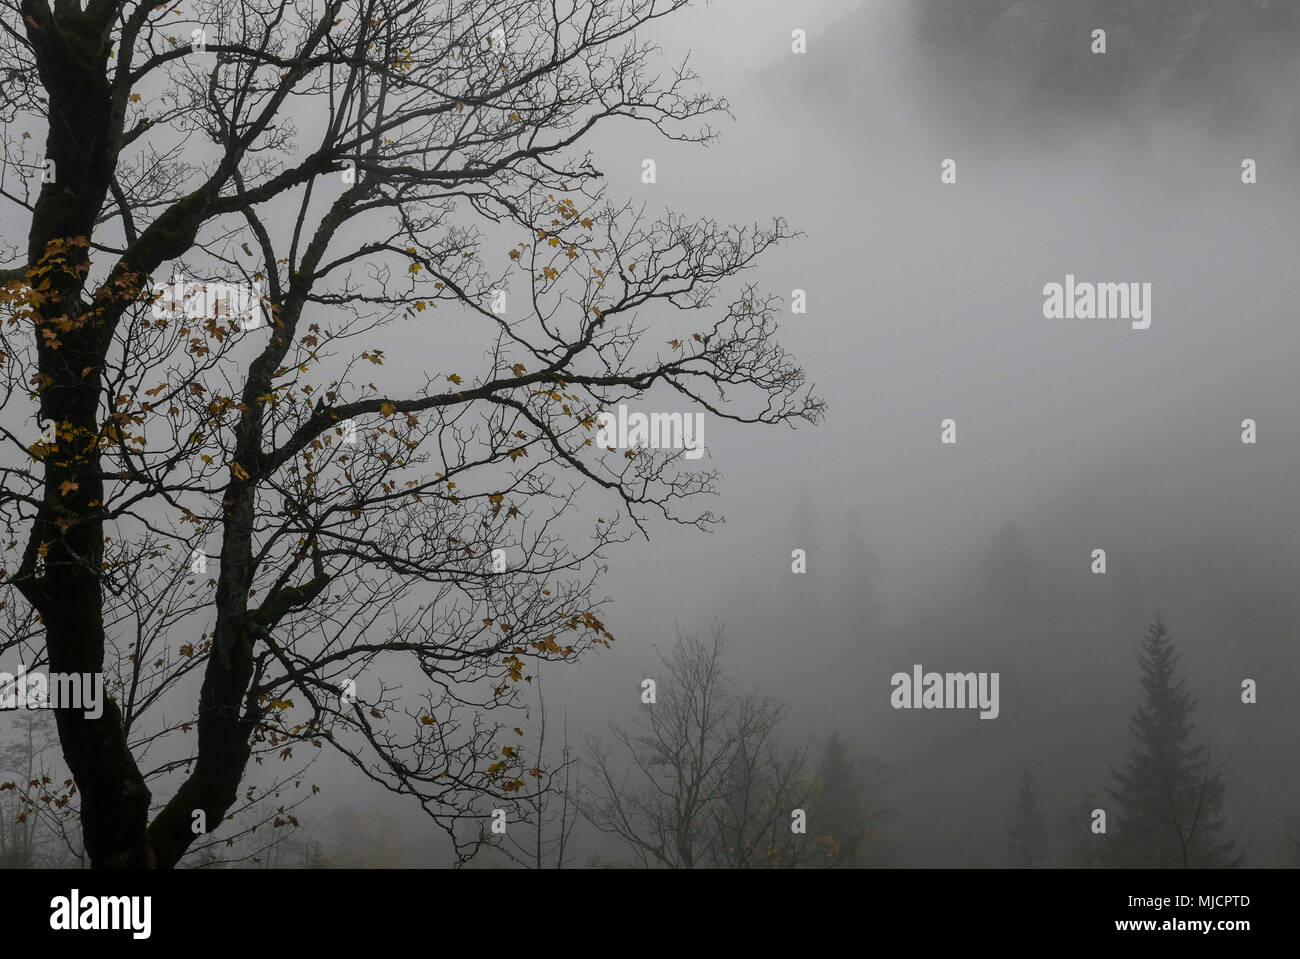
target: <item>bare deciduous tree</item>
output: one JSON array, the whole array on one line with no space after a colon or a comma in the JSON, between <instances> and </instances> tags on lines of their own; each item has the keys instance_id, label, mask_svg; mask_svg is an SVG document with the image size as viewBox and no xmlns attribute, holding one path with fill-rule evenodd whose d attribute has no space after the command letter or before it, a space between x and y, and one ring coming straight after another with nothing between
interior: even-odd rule
<instances>
[{"instance_id":1,"label":"bare deciduous tree","mask_svg":"<svg viewBox=\"0 0 1300 959\"><path fill-rule=\"evenodd\" d=\"M805 805L813 787L802 778L808 749L783 745L778 734L785 715L785 705L757 693L741 690L724 671L724 627L717 625L709 643L679 634L671 655L661 658L664 670L656 684L657 703L642 705L643 715L634 728L612 727L618 754L596 742L590 750L595 779L585 813L597 828L620 838L642 866L756 868L799 865L808 858L806 835L793 832L792 814Z\"/></svg>"}]
</instances>

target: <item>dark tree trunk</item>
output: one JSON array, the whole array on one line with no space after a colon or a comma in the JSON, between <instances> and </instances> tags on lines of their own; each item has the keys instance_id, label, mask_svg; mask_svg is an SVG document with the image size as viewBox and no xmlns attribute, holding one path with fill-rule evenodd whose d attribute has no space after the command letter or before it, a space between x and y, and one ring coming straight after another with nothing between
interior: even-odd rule
<instances>
[{"instance_id":1,"label":"dark tree trunk","mask_svg":"<svg viewBox=\"0 0 1300 959\"><path fill-rule=\"evenodd\" d=\"M45 155L53 164L54 181L43 188L33 211L28 262L34 285L47 277L50 283L45 300L36 309L35 335L39 358L41 419L58 425L56 447L44 456L44 497L26 546L18 586L42 617L51 672L102 673L106 640L102 617L103 521L99 512L104 494L98 446L101 378L111 328L103 316L83 303L82 288L89 261L88 246L74 240L89 237L108 191L120 142L121 112L114 109L105 66L108 21L61 2L54 18L43 4L23 3L42 81L49 95L49 129ZM80 792L85 849L94 867L137 868L149 865L146 832L150 793L128 747L119 705L106 697L101 717L90 719L78 710L58 710L56 718L63 754Z\"/></svg>"}]
</instances>

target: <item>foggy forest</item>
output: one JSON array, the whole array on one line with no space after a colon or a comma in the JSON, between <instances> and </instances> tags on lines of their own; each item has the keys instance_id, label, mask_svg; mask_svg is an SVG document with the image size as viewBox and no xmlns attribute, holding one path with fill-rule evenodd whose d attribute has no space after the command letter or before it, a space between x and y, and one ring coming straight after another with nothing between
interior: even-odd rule
<instances>
[{"instance_id":1,"label":"foggy forest","mask_svg":"<svg viewBox=\"0 0 1300 959\"><path fill-rule=\"evenodd\" d=\"M348 0L0 0L0 868L1268 869L1300 867L1300 589L1300 434L1295 269L1300 242L1300 5L1286 0Z\"/></svg>"}]
</instances>

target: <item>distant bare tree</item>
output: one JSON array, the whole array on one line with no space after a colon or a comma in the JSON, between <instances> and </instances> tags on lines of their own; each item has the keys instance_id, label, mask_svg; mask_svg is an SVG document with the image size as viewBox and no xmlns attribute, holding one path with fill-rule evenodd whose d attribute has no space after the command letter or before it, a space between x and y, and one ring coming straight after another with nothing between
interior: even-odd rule
<instances>
[{"instance_id":1,"label":"distant bare tree","mask_svg":"<svg viewBox=\"0 0 1300 959\"><path fill-rule=\"evenodd\" d=\"M11 738L0 740L0 869L26 869L70 866L77 862L80 853L70 844L67 826L73 825L71 798L75 790L65 771L57 769L55 758L56 744L52 713L22 711L15 714L1 713L7 730L16 734Z\"/></svg>"},{"instance_id":2,"label":"distant bare tree","mask_svg":"<svg viewBox=\"0 0 1300 959\"><path fill-rule=\"evenodd\" d=\"M741 690L723 670L723 657L727 646L722 625L716 625L709 643L679 634L671 656L660 658L665 670L657 685L657 703L643 705L643 718L630 730L614 725L611 732L619 748L619 760L598 742L589 751L595 779L584 813L597 828L620 838L643 866L754 868L799 865L807 859L805 836L792 832L792 816L813 793L803 776L808 747L786 747L777 736L786 712L785 705L761 694Z\"/></svg>"}]
</instances>

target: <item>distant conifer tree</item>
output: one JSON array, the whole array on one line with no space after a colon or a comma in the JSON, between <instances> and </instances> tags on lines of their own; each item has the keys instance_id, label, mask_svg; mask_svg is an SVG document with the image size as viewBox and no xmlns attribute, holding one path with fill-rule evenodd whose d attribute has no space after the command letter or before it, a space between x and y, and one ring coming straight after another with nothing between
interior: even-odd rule
<instances>
[{"instance_id":1,"label":"distant conifer tree","mask_svg":"<svg viewBox=\"0 0 1300 959\"><path fill-rule=\"evenodd\" d=\"M1040 804L1037 787L1031 770L1027 765L1023 771L1017 791L1017 798L1008 833L1008 851L1011 866L1015 868L1041 868L1046 865L1048 854L1048 832L1047 823Z\"/></svg>"},{"instance_id":2,"label":"distant conifer tree","mask_svg":"<svg viewBox=\"0 0 1300 959\"><path fill-rule=\"evenodd\" d=\"M1181 679L1176 679L1177 651L1158 614L1147 632L1139 658L1143 699L1130 722L1133 740L1125 767L1112 770L1116 785L1107 791L1116 804L1113 860L1116 866L1139 868L1212 868L1236 865L1232 841L1223 838L1225 783L1220 774L1212 768L1206 745L1192 742L1194 701Z\"/></svg>"}]
</instances>

